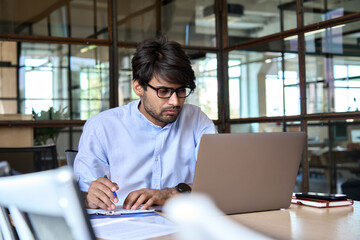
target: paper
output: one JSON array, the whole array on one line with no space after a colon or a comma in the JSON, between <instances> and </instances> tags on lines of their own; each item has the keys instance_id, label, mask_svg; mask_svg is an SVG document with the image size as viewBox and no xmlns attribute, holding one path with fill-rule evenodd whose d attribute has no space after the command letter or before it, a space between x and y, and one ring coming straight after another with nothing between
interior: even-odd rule
<instances>
[{"instance_id":1,"label":"paper","mask_svg":"<svg viewBox=\"0 0 360 240\"><path fill-rule=\"evenodd\" d=\"M95 234L97 238L108 239L143 239L152 238L165 235L171 234L177 232L177 228L176 225L166 218L160 215L155 216L140 217L132 218L133 217L125 218L113 218L91 219L90 221L94 230Z\"/></svg>"}]
</instances>

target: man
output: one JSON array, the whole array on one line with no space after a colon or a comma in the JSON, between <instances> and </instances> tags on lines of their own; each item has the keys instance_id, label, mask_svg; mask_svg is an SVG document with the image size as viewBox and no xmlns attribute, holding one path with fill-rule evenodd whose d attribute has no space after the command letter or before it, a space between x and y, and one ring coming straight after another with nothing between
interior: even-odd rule
<instances>
[{"instance_id":1,"label":"man","mask_svg":"<svg viewBox=\"0 0 360 240\"><path fill-rule=\"evenodd\" d=\"M114 209L116 203L123 203L123 207L127 209L145 209L153 205L163 205L168 198L181 192L189 190L187 184L192 184L195 168L197 155L201 136L206 133L217 133L214 124L198 107L184 103L186 97L195 90L195 76L189 59L178 43L161 38L156 40L148 40L138 46L137 50L132 60L133 78L133 90L141 98L124 106L111 109L98 114L90 118L85 124L79 144L79 150L74 165L74 171L78 178L80 188L84 193L85 203L88 208L101 208L109 210Z\"/></svg>"}]
</instances>

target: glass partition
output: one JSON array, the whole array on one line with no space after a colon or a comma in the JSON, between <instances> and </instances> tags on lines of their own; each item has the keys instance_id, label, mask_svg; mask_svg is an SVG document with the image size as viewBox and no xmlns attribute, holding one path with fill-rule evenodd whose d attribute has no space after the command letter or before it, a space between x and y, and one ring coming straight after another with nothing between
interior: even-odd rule
<instances>
[{"instance_id":1,"label":"glass partition","mask_svg":"<svg viewBox=\"0 0 360 240\"><path fill-rule=\"evenodd\" d=\"M313 1L304 1L303 6L304 4L304 19L305 25L312 24L323 21L333 19L347 15L353 13L359 13L360 9L358 0L339 1L337 0L315 0L317 1L311 0Z\"/></svg>"},{"instance_id":2,"label":"glass partition","mask_svg":"<svg viewBox=\"0 0 360 240\"><path fill-rule=\"evenodd\" d=\"M310 186L310 191L320 192L324 192L328 193L333 192L341 193L343 191L342 184L353 179L360 179L360 122L348 119L349 120L335 121L312 121L308 123L308 151Z\"/></svg>"},{"instance_id":3,"label":"glass partition","mask_svg":"<svg viewBox=\"0 0 360 240\"><path fill-rule=\"evenodd\" d=\"M87 38L108 39L108 10L107 1L103 0L84 0L62 1L48 0L26 1L0 0L0 14L1 18L0 25L0 34L4 33L30 35L45 36Z\"/></svg>"},{"instance_id":4,"label":"glass partition","mask_svg":"<svg viewBox=\"0 0 360 240\"><path fill-rule=\"evenodd\" d=\"M213 53L190 52L187 54L191 57L192 67L195 73L196 79L196 88L193 94L186 98L186 103L190 103L199 106L202 110L210 119L214 120L218 120L218 89L217 66L217 54Z\"/></svg>"},{"instance_id":5,"label":"glass partition","mask_svg":"<svg viewBox=\"0 0 360 240\"><path fill-rule=\"evenodd\" d=\"M117 0L118 10L118 40L121 42L140 42L146 39L156 37L159 33L166 36L170 39L178 42L183 45L216 47L215 36L215 16L212 11L209 16L205 16L205 7L214 6L214 0L203 0L199 1L187 0L160 1L150 0L137 0L133 1Z\"/></svg>"},{"instance_id":6,"label":"glass partition","mask_svg":"<svg viewBox=\"0 0 360 240\"><path fill-rule=\"evenodd\" d=\"M67 108L69 104L68 99L67 83L68 59L68 45L46 44L40 44L22 43L20 47L21 51L20 57L19 80L19 86L20 112L27 114L31 114L33 111L37 113L48 110L51 106L57 109Z\"/></svg>"},{"instance_id":7,"label":"glass partition","mask_svg":"<svg viewBox=\"0 0 360 240\"><path fill-rule=\"evenodd\" d=\"M268 122L266 123L247 123L231 124L230 127L230 132L233 133L248 133L269 132L297 132L301 131L300 122Z\"/></svg>"},{"instance_id":8,"label":"glass partition","mask_svg":"<svg viewBox=\"0 0 360 240\"><path fill-rule=\"evenodd\" d=\"M86 120L91 116L99 112L109 108L109 70L108 47L92 46L88 46L52 44L44 44L22 43L21 48L19 79L19 99L22 113L30 114L50 110L50 108L62 115L60 119L81 119ZM57 119L53 116L49 115L50 119Z\"/></svg>"},{"instance_id":9,"label":"glass partition","mask_svg":"<svg viewBox=\"0 0 360 240\"><path fill-rule=\"evenodd\" d=\"M133 56L135 52L135 49L131 48L118 48L118 52L119 74L119 86L118 90L119 100L119 106L125 105L130 102L136 99L138 99L138 97L134 92L132 88L132 81L133 79L132 74L132 70L131 61Z\"/></svg>"},{"instance_id":10,"label":"glass partition","mask_svg":"<svg viewBox=\"0 0 360 240\"><path fill-rule=\"evenodd\" d=\"M230 118L242 118L268 116L277 116L300 115L300 99L298 65L298 56L295 50L298 45L283 45L281 41L277 41L253 47L247 51L231 51L229 54L229 67L228 71L229 77L229 91L230 113ZM282 46L285 50L281 51ZM252 49L258 49L257 51Z\"/></svg>"},{"instance_id":11,"label":"glass partition","mask_svg":"<svg viewBox=\"0 0 360 240\"><path fill-rule=\"evenodd\" d=\"M307 107L308 113L343 112L348 112L359 111L360 107L360 59L357 35L359 31L359 22L355 22L317 30L305 34L306 48L306 71L307 93Z\"/></svg>"},{"instance_id":12,"label":"glass partition","mask_svg":"<svg viewBox=\"0 0 360 240\"><path fill-rule=\"evenodd\" d=\"M109 51L108 47L96 46L77 46L71 46L71 56L70 60L71 66L71 83L72 105L72 119L78 119L85 120L94 115L102 111L109 109L109 90L110 92L109 77L110 72L109 65Z\"/></svg>"},{"instance_id":13,"label":"glass partition","mask_svg":"<svg viewBox=\"0 0 360 240\"><path fill-rule=\"evenodd\" d=\"M228 20L228 37L230 46L238 44L253 39L291 29L296 28L296 2L291 0L257 1L248 1L228 0L227 2Z\"/></svg>"}]
</instances>

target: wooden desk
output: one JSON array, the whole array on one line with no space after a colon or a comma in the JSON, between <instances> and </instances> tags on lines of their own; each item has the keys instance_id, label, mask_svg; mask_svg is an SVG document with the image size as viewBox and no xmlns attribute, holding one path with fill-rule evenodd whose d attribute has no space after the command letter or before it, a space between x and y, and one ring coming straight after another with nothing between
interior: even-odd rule
<instances>
[{"instance_id":1,"label":"wooden desk","mask_svg":"<svg viewBox=\"0 0 360 240\"><path fill-rule=\"evenodd\" d=\"M290 208L285 210L263 212L255 213L232 215L231 218L244 225L277 239L332 239L336 240L341 239L360 239L360 202L356 201L353 206L321 209L317 208L295 205L291 204Z\"/></svg>"},{"instance_id":2,"label":"wooden desk","mask_svg":"<svg viewBox=\"0 0 360 240\"><path fill-rule=\"evenodd\" d=\"M318 239L335 240L339 239L343 240L350 239L348 240L360 239L360 202L356 201L353 206L321 209L317 208L295 205L291 204L290 209L253 213L232 215L228 217L243 225L263 233L268 236L275 239L309 239L314 240ZM153 239L160 240L177 239L172 235L159 237Z\"/></svg>"}]
</instances>

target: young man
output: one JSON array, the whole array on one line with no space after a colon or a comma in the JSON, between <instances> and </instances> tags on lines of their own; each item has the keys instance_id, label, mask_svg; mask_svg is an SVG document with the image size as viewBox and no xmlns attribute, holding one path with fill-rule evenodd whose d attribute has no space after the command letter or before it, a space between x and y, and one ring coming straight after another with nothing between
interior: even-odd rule
<instances>
[{"instance_id":1,"label":"young man","mask_svg":"<svg viewBox=\"0 0 360 240\"><path fill-rule=\"evenodd\" d=\"M148 40L139 45L132 60L133 78L133 90L141 98L124 106L111 109L98 114L90 118L85 124L79 144L79 150L74 163L74 171L77 176L80 188L84 193L86 207L93 208L114 209L116 203L123 203L123 207L127 209L136 209L140 206L145 209L152 205L163 205L168 198L182 191L190 191L188 184L192 184L198 150L201 136L206 133L217 133L212 121L196 106L184 104L185 99L195 88L195 76L189 59L179 44L162 38L155 40Z\"/></svg>"}]
</instances>

